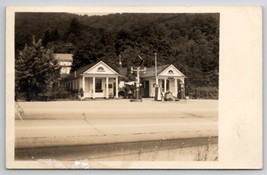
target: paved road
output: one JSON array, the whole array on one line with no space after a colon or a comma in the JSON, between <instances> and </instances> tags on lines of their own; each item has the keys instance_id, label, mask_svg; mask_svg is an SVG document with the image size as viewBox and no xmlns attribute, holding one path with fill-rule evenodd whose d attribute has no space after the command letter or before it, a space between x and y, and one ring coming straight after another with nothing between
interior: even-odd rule
<instances>
[{"instance_id":1,"label":"paved road","mask_svg":"<svg viewBox=\"0 0 267 175\"><path fill-rule=\"evenodd\" d=\"M16 116L15 127L15 135L16 139L15 144L16 148L38 147L57 146L80 145L86 145L108 143L133 142L137 141L164 140L184 138L209 137L217 136L218 132L218 100L191 100L175 102L156 102L150 99L145 99L142 103L138 102L129 102L129 100L106 100L84 101L31 102L20 102L18 103L24 112L22 116L22 120Z\"/></svg>"}]
</instances>

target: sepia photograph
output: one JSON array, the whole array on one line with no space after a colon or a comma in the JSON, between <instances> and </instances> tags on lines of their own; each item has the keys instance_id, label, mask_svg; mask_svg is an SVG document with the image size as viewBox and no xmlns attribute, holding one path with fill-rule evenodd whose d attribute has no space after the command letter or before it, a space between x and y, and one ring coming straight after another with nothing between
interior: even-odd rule
<instances>
[{"instance_id":1,"label":"sepia photograph","mask_svg":"<svg viewBox=\"0 0 267 175\"><path fill-rule=\"evenodd\" d=\"M218 161L218 99L219 59L219 14L175 13L170 14L154 13L123 13L94 15L90 14L68 13L15 13L15 97L16 105L15 128L15 160L39 160L44 159L67 160L132 160L155 161L159 160L170 161L186 160L191 161Z\"/></svg>"},{"instance_id":2,"label":"sepia photograph","mask_svg":"<svg viewBox=\"0 0 267 175\"><path fill-rule=\"evenodd\" d=\"M13 61L14 79L13 90L14 97L8 97L14 101L13 130L13 156L14 162L20 162L22 168L157 168L162 166L131 166L131 162L139 162L158 163L162 162L205 163L217 164L220 160L219 97L219 80L221 75L220 54L220 12L131 12L97 12L83 11L59 12L14 11L14 27ZM115 166L107 166L107 162L113 162ZM96 167L90 162L101 162ZM32 166L28 163L39 163Z\"/></svg>"}]
</instances>

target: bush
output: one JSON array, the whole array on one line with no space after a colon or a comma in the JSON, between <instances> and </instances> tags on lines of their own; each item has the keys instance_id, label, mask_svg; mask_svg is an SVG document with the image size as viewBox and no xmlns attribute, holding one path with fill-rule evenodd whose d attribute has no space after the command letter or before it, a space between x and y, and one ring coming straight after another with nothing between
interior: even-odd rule
<instances>
[{"instance_id":1,"label":"bush","mask_svg":"<svg viewBox=\"0 0 267 175\"><path fill-rule=\"evenodd\" d=\"M218 93L218 88L216 87L195 87L190 90L189 97L193 99L218 99L219 91Z\"/></svg>"}]
</instances>

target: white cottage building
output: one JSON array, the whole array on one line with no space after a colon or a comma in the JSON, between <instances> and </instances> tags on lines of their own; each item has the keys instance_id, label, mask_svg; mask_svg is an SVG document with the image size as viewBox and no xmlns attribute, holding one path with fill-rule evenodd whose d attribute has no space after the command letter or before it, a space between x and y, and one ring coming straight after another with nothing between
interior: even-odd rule
<instances>
[{"instance_id":1,"label":"white cottage building","mask_svg":"<svg viewBox=\"0 0 267 175\"><path fill-rule=\"evenodd\" d=\"M157 73L158 84L160 90L163 95L167 92L171 92L174 96L179 98L180 99L185 97L185 90L184 81L186 77L186 76L177 69L174 65L170 64L168 65L158 66L157 68L157 72L156 74L155 71L155 67L147 68L147 71L141 75L142 89L142 96L145 97L154 97L155 95L156 75Z\"/></svg>"},{"instance_id":2,"label":"white cottage building","mask_svg":"<svg viewBox=\"0 0 267 175\"><path fill-rule=\"evenodd\" d=\"M93 98L91 99L100 98L118 98L118 87L119 81L118 83L119 74L113 69L105 63L102 61L99 62L95 64L83 67L72 73L66 78L66 85L69 89L76 90L80 92L82 88L83 94L83 96L79 98Z\"/></svg>"},{"instance_id":3,"label":"white cottage building","mask_svg":"<svg viewBox=\"0 0 267 175\"><path fill-rule=\"evenodd\" d=\"M122 76L108 65L102 61L95 64L85 66L70 74L65 80L65 86L69 89L74 90L80 94L82 88L83 95L80 99L89 98L93 98L91 99L100 98L118 98L120 85L119 79L121 80ZM170 65L157 66L157 74L158 84L160 92L164 95L166 92L170 92L174 96L180 99L185 98L185 88L184 84L186 76L182 73L173 65L169 64ZM146 72L140 75L141 83L142 84L141 89L142 97L154 97L155 95L156 75L155 71L155 67L146 68Z\"/></svg>"}]
</instances>

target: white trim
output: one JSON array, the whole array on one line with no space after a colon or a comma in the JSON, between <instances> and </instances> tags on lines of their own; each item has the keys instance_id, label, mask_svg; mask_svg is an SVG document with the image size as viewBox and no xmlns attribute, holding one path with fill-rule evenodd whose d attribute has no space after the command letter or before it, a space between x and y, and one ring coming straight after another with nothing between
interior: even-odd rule
<instances>
[{"instance_id":1,"label":"white trim","mask_svg":"<svg viewBox=\"0 0 267 175\"><path fill-rule=\"evenodd\" d=\"M102 61L100 61L93 66L82 73L83 74L90 74L90 70L91 71L96 67L101 64L102 64L108 68L109 69L111 69L109 70L115 74L106 74L109 75L119 75L119 73L118 73L113 69L105 63ZM97 73L92 73L95 74Z\"/></svg>"},{"instance_id":2,"label":"white trim","mask_svg":"<svg viewBox=\"0 0 267 175\"><path fill-rule=\"evenodd\" d=\"M178 76L176 75L175 74L175 73L170 75L170 77L186 77L183 73L178 70L172 63L171 65L166 68L160 72L161 73L157 75L159 76L163 76L163 77L167 75L162 75L164 71L165 73L165 70L169 69L171 67L172 68L180 74L182 74Z\"/></svg>"},{"instance_id":3,"label":"white trim","mask_svg":"<svg viewBox=\"0 0 267 175\"><path fill-rule=\"evenodd\" d=\"M174 94L175 92L174 96L177 97L178 91L178 82L176 78L174 80L175 85L173 86L175 87Z\"/></svg>"},{"instance_id":4,"label":"white trim","mask_svg":"<svg viewBox=\"0 0 267 175\"><path fill-rule=\"evenodd\" d=\"M98 74L92 73L94 74L87 73L83 73L85 74L80 74L81 76L90 77L105 77L114 78L118 77L118 75L110 74Z\"/></svg>"},{"instance_id":5,"label":"white trim","mask_svg":"<svg viewBox=\"0 0 267 175\"><path fill-rule=\"evenodd\" d=\"M95 99L95 77L93 77L93 81L92 90L92 98Z\"/></svg>"},{"instance_id":6,"label":"white trim","mask_svg":"<svg viewBox=\"0 0 267 175\"><path fill-rule=\"evenodd\" d=\"M167 79L165 77L164 82L164 95L167 91Z\"/></svg>"},{"instance_id":7,"label":"white trim","mask_svg":"<svg viewBox=\"0 0 267 175\"><path fill-rule=\"evenodd\" d=\"M106 88L105 92L106 94L105 93L107 100L109 97L109 79L110 78L106 77Z\"/></svg>"},{"instance_id":8,"label":"white trim","mask_svg":"<svg viewBox=\"0 0 267 175\"><path fill-rule=\"evenodd\" d=\"M115 82L116 80L116 94L115 96L118 100L118 88L119 90L118 85L118 78L117 76Z\"/></svg>"},{"instance_id":9,"label":"white trim","mask_svg":"<svg viewBox=\"0 0 267 175\"><path fill-rule=\"evenodd\" d=\"M82 88L85 93L85 78L86 77L82 76Z\"/></svg>"}]
</instances>

